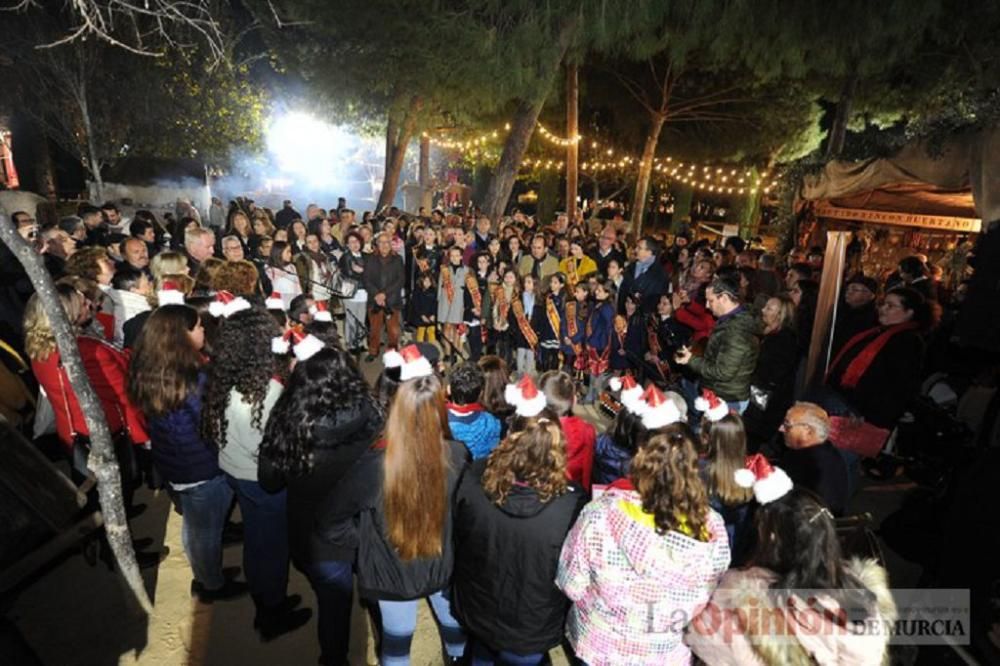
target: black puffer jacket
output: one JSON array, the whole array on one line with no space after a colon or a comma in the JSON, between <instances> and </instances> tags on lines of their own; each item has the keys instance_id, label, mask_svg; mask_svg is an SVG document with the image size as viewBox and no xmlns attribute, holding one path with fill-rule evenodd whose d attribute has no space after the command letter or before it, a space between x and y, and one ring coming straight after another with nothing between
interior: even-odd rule
<instances>
[{"instance_id":1,"label":"black puffer jacket","mask_svg":"<svg viewBox=\"0 0 1000 666\"><path fill-rule=\"evenodd\" d=\"M486 459L476 462L466 475L459 489L455 512L456 561L453 589L453 610L471 634L491 648L509 650L522 654L547 651L561 642L569 601L554 584L562 543L585 502L583 491L577 486L543 504L533 489L516 485L499 508L485 495L481 479L487 463Z\"/></svg>"},{"instance_id":2,"label":"black puffer jacket","mask_svg":"<svg viewBox=\"0 0 1000 666\"><path fill-rule=\"evenodd\" d=\"M442 556L437 558L401 561L387 536L382 490L383 478L384 448L378 447L367 449L341 490L342 497L350 497L358 506L356 522L359 539L357 566L358 587L362 598L374 600L407 600L418 599L443 589L450 584L454 565L454 555L452 517L455 492L467 465L468 451L463 443L448 440L451 465L447 481L448 500L442 536Z\"/></svg>"},{"instance_id":3,"label":"black puffer jacket","mask_svg":"<svg viewBox=\"0 0 1000 666\"><path fill-rule=\"evenodd\" d=\"M354 561L359 539L354 519L358 505L349 491L349 483L362 457L371 447L383 429L383 418L371 396L363 396L359 402L334 411L319 421L314 428L313 470L309 475L287 477L262 455L259 462L259 482L266 491L274 492L288 486L287 507L291 553L294 562L301 570L312 561Z\"/></svg>"}]
</instances>

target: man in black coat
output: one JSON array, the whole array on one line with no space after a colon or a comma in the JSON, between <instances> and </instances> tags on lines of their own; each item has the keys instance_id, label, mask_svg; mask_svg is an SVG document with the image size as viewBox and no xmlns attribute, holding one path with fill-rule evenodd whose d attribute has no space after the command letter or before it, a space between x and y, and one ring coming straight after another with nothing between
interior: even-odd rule
<instances>
[{"instance_id":1,"label":"man in black coat","mask_svg":"<svg viewBox=\"0 0 1000 666\"><path fill-rule=\"evenodd\" d=\"M658 256L662 250L660 243L651 236L645 236L636 244L636 260L627 265L619 294L619 313L624 313L625 295L633 295L641 310L646 316L655 314L660 296L667 292L668 284L667 274L658 260Z\"/></svg>"},{"instance_id":2,"label":"man in black coat","mask_svg":"<svg viewBox=\"0 0 1000 666\"><path fill-rule=\"evenodd\" d=\"M840 451L827 439L830 429L830 420L825 410L813 403L799 402L789 409L781 428L787 449L782 456L779 464L797 486L804 487L820 497L835 517L845 515L849 499L849 486L848 467Z\"/></svg>"},{"instance_id":3,"label":"man in black coat","mask_svg":"<svg viewBox=\"0 0 1000 666\"><path fill-rule=\"evenodd\" d=\"M387 233L381 233L376 240L376 252L366 258L363 280L364 287L368 294L369 346L368 362L373 361L380 350L383 325L387 331L387 348L398 349L400 336L402 301L402 291L405 280L405 270L402 259L392 251L391 238Z\"/></svg>"}]
</instances>

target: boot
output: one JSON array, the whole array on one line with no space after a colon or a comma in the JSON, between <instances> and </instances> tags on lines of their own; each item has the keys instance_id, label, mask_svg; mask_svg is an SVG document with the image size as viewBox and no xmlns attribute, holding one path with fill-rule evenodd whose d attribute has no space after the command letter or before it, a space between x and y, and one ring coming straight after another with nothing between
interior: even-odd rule
<instances>
[{"instance_id":1,"label":"boot","mask_svg":"<svg viewBox=\"0 0 1000 666\"><path fill-rule=\"evenodd\" d=\"M227 579L221 587L215 590L208 590L199 581L192 581L191 588L192 596L196 596L202 604L210 604L216 601L226 601L238 598L246 595L250 591L246 582Z\"/></svg>"},{"instance_id":2,"label":"boot","mask_svg":"<svg viewBox=\"0 0 1000 666\"><path fill-rule=\"evenodd\" d=\"M259 608L255 616L254 625L262 642L269 642L280 636L291 632L301 627L311 619L313 613L311 609L294 608L301 602L301 597L297 595L290 595L282 602L275 606L269 608L263 607Z\"/></svg>"}]
</instances>

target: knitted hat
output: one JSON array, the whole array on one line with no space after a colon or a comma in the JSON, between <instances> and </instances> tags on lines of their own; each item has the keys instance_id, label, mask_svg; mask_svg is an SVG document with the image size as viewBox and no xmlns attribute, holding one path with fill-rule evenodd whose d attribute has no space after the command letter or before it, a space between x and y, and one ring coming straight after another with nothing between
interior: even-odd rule
<instances>
[{"instance_id":1,"label":"knitted hat","mask_svg":"<svg viewBox=\"0 0 1000 666\"><path fill-rule=\"evenodd\" d=\"M399 351L389 350L383 356L383 363L386 368L400 367L400 382L433 374L433 368L430 362L422 353L418 345L410 344Z\"/></svg>"},{"instance_id":2,"label":"knitted hat","mask_svg":"<svg viewBox=\"0 0 1000 666\"><path fill-rule=\"evenodd\" d=\"M642 396L643 405L641 413L643 426L649 430L655 430L683 420L680 412L674 403L669 399L654 385L650 384Z\"/></svg>"},{"instance_id":3,"label":"knitted hat","mask_svg":"<svg viewBox=\"0 0 1000 666\"><path fill-rule=\"evenodd\" d=\"M316 301L313 306L311 306L309 310L315 320L322 322L332 322L333 320L328 308L328 301Z\"/></svg>"},{"instance_id":4,"label":"knitted hat","mask_svg":"<svg viewBox=\"0 0 1000 666\"><path fill-rule=\"evenodd\" d=\"M620 392L620 401L625 408L630 412L634 414L640 414L642 407L642 401L643 389L630 374L621 378L615 377L610 380L609 384L611 389Z\"/></svg>"},{"instance_id":5,"label":"knitted hat","mask_svg":"<svg viewBox=\"0 0 1000 666\"><path fill-rule=\"evenodd\" d=\"M702 395L695 399L694 404L695 409L702 413L710 422L716 422L727 416L730 412L728 404L717 396L714 391L707 389L702 389Z\"/></svg>"},{"instance_id":6,"label":"knitted hat","mask_svg":"<svg viewBox=\"0 0 1000 666\"><path fill-rule=\"evenodd\" d=\"M176 283L172 281L165 281L157 293L157 301L159 305L181 305L185 304L185 298L184 294Z\"/></svg>"},{"instance_id":7,"label":"knitted hat","mask_svg":"<svg viewBox=\"0 0 1000 666\"><path fill-rule=\"evenodd\" d=\"M230 292L224 290L216 292L215 299L209 306L209 313L214 317L219 317L228 318L237 312L250 309L251 307L250 303L244 298L235 296Z\"/></svg>"},{"instance_id":8,"label":"knitted hat","mask_svg":"<svg viewBox=\"0 0 1000 666\"><path fill-rule=\"evenodd\" d=\"M280 293L275 291L265 301L265 308L271 310L285 310L284 303Z\"/></svg>"},{"instance_id":9,"label":"knitted hat","mask_svg":"<svg viewBox=\"0 0 1000 666\"><path fill-rule=\"evenodd\" d=\"M505 389L504 396L507 403L514 406L516 415L526 417L532 417L538 415L546 406L545 394L539 391L530 375L525 375L515 384L508 384Z\"/></svg>"},{"instance_id":10,"label":"knitted hat","mask_svg":"<svg viewBox=\"0 0 1000 666\"><path fill-rule=\"evenodd\" d=\"M745 488L751 488L758 503L766 504L779 499L793 489L793 483L786 473L780 468L772 467L763 455L756 453L746 458L745 468L737 470L734 474L735 480L738 485Z\"/></svg>"},{"instance_id":11,"label":"knitted hat","mask_svg":"<svg viewBox=\"0 0 1000 666\"><path fill-rule=\"evenodd\" d=\"M325 347L324 343L313 335L304 333L300 326L289 328L281 337L272 338L272 352L279 354L286 354L291 347L298 361L306 361Z\"/></svg>"}]
</instances>

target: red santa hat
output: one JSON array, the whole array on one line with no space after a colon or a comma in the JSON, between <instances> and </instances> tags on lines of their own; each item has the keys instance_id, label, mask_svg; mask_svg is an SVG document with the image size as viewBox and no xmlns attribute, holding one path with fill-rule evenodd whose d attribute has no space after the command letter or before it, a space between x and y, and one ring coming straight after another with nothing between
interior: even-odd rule
<instances>
[{"instance_id":1,"label":"red santa hat","mask_svg":"<svg viewBox=\"0 0 1000 666\"><path fill-rule=\"evenodd\" d=\"M515 384L507 384L504 395L506 401L515 408L515 413L520 416L527 417L537 416L546 406L545 394L539 391L530 375L525 375Z\"/></svg>"},{"instance_id":2,"label":"red santa hat","mask_svg":"<svg viewBox=\"0 0 1000 666\"><path fill-rule=\"evenodd\" d=\"M711 422L716 422L727 416L730 412L728 404L716 395L714 391L707 389L702 389L702 395L696 398L694 402L695 409L702 413Z\"/></svg>"},{"instance_id":3,"label":"red santa hat","mask_svg":"<svg viewBox=\"0 0 1000 666\"><path fill-rule=\"evenodd\" d=\"M417 345L411 344L398 351L389 349L383 356L383 363L386 368L400 368L400 382L433 374L433 367L426 357L424 357Z\"/></svg>"},{"instance_id":4,"label":"red santa hat","mask_svg":"<svg viewBox=\"0 0 1000 666\"><path fill-rule=\"evenodd\" d=\"M758 503L765 504L778 500L792 490L793 482L783 470L772 466L763 455L756 453L746 458L745 467L736 471L734 475L736 483L740 486L746 488L751 488Z\"/></svg>"},{"instance_id":5,"label":"red santa hat","mask_svg":"<svg viewBox=\"0 0 1000 666\"><path fill-rule=\"evenodd\" d=\"M675 423L682 422L683 418L677 406L669 399L655 385L650 384L642 396L643 405L641 409L642 425L649 430L655 430Z\"/></svg>"},{"instance_id":6,"label":"red santa hat","mask_svg":"<svg viewBox=\"0 0 1000 666\"><path fill-rule=\"evenodd\" d=\"M332 322L333 320L328 308L328 301L316 301L309 309L310 313L316 321L325 322Z\"/></svg>"},{"instance_id":7,"label":"red santa hat","mask_svg":"<svg viewBox=\"0 0 1000 666\"><path fill-rule=\"evenodd\" d=\"M306 361L325 347L324 343L313 335L305 333L301 328L296 326L289 329L280 337L272 338L272 352L279 354L286 354L291 348L298 361Z\"/></svg>"},{"instance_id":8,"label":"red santa hat","mask_svg":"<svg viewBox=\"0 0 1000 666\"><path fill-rule=\"evenodd\" d=\"M250 303L244 298L235 296L230 292L223 290L216 293L214 301L209 306L209 313L214 317L222 317L227 319L234 314L240 311L251 309Z\"/></svg>"},{"instance_id":9,"label":"red santa hat","mask_svg":"<svg viewBox=\"0 0 1000 666\"><path fill-rule=\"evenodd\" d=\"M265 300L265 308L271 310L285 310L284 301L280 293L275 291Z\"/></svg>"},{"instance_id":10,"label":"red santa hat","mask_svg":"<svg viewBox=\"0 0 1000 666\"><path fill-rule=\"evenodd\" d=\"M622 405L630 412L634 414L640 414L642 407L642 400L643 390L632 375L625 375L623 378L613 377L609 383L611 390L620 392L619 398Z\"/></svg>"},{"instance_id":11,"label":"red santa hat","mask_svg":"<svg viewBox=\"0 0 1000 666\"><path fill-rule=\"evenodd\" d=\"M180 289L176 282L170 281L165 281L157 293L157 301L160 306L173 304L176 305L181 305L185 304L185 298L184 294Z\"/></svg>"}]
</instances>

